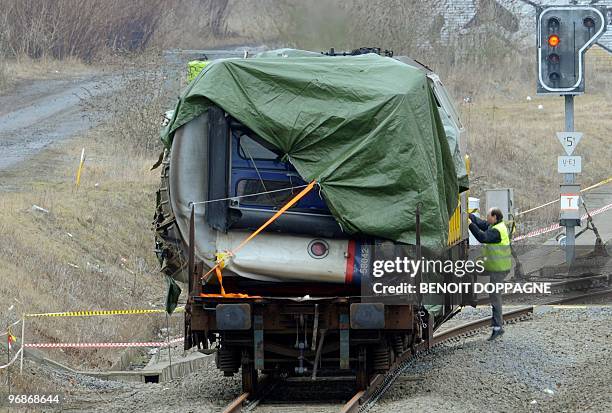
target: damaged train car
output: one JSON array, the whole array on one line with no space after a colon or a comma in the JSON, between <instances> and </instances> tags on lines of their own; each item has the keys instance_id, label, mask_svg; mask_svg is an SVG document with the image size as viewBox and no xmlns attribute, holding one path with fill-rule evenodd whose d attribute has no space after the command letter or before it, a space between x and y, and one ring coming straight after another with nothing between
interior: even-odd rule
<instances>
[{"instance_id":1,"label":"damaged train car","mask_svg":"<svg viewBox=\"0 0 612 413\"><path fill-rule=\"evenodd\" d=\"M241 372L245 391L255 391L259 372L306 376L355 375L357 387L365 387L372 373L387 370L395 358L423 340L428 340L435 329L473 298L462 295L437 296L436 300L403 302L367 296L367 286L372 284L372 262L378 258L404 256L417 259L426 254L455 260L467 258L466 193L468 186L462 135L464 130L452 102L437 75L412 59L381 54L379 49L361 49L348 53L318 53L285 49L246 58L221 59L210 62L184 91L161 137L166 147L161 165L162 183L158 194L155 220L156 250L165 275L188 289L185 317L185 348L197 347L216 352L217 367L229 375ZM449 279L454 274L429 274L437 279Z\"/></svg>"}]
</instances>

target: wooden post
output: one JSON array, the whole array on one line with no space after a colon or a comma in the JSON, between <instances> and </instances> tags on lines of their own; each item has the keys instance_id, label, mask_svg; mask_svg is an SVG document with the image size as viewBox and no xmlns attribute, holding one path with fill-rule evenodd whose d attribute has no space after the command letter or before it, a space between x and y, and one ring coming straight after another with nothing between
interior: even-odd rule
<instances>
[{"instance_id":1,"label":"wooden post","mask_svg":"<svg viewBox=\"0 0 612 413\"><path fill-rule=\"evenodd\" d=\"M83 168L85 160L85 148L83 148L81 154L79 165L77 170L76 179L76 188L78 189L80 182L81 175Z\"/></svg>"},{"instance_id":2,"label":"wooden post","mask_svg":"<svg viewBox=\"0 0 612 413\"><path fill-rule=\"evenodd\" d=\"M11 333L10 324L8 328L7 326L7 385L9 395L11 392L10 371L10 360L11 340L10 335L11 337Z\"/></svg>"}]
</instances>

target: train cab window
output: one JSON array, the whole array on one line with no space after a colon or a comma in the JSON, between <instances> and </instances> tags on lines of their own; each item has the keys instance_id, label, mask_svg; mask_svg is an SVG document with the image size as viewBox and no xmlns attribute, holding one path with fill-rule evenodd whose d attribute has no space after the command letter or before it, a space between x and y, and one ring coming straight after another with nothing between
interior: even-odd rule
<instances>
[{"instance_id":1,"label":"train cab window","mask_svg":"<svg viewBox=\"0 0 612 413\"><path fill-rule=\"evenodd\" d=\"M264 192L281 190L291 185L288 181L278 181L266 180L265 182L255 179L243 179L238 182L237 187L236 196L240 197L247 195L256 194ZM241 199L241 204L252 205L269 206L282 205L289 201L294 194L292 189L287 189L286 191L282 191L250 196Z\"/></svg>"},{"instance_id":2,"label":"train cab window","mask_svg":"<svg viewBox=\"0 0 612 413\"><path fill-rule=\"evenodd\" d=\"M244 159L273 160L279 159L279 155L267 148L263 145L256 141L247 134L244 134L239 137L239 156Z\"/></svg>"}]
</instances>

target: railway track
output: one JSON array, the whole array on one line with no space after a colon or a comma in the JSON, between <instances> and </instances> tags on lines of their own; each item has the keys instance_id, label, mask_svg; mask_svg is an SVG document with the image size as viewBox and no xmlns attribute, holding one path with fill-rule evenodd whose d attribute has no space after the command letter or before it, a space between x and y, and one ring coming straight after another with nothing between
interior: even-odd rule
<instances>
[{"instance_id":1,"label":"railway track","mask_svg":"<svg viewBox=\"0 0 612 413\"><path fill-rule=\"evenodd\" d=\"M298 405L289 402L270 405L264 404L265 398L283 379L268 377L264 377L260 383L260 391L254 395L243 393L231 402L222 412L227 413L233 413L254 411L261 412L288 412L293 411L302 413L328 411L339 411L343 413L362 413L368 411L393 384L398 377L420 356L428 353L431 349L444 343L475 334L482 329L489 327L491 318L486 317L463 324L435 334L431 342L424 342L417 346L414 352L407 352L398 358L388 372L377 374L373 376L367 389L358 391L345 403L340 402L336 403L313 400L311 406L303 404ZM612 295L612 288L608 287L603 289L547 301L537 305L550 305L567 304ZM511 323L526 319L533 315L534 306L526 306L520 308L504 312L504 321ZM585 284L601 279L601 275L578 280L573 280L555 284L560 288L564 287L581 289Z\"/></svg>"},{"instance_id":2,"label":"railway track","mask_svg":"<svg viewBox=\"0 0 612 413\"><path fill-rule=\"evenodd\" d=\"M288 378L264 376L258 385L258 392L252 396L247 393L241 394L228 405L223 412L287 413L289 412L310 413L326 411L337 412L339 408L354 391L354 377L350 376L342 377L329 377L322 381L313 381L308 378ZM329 385L332 380L333 386Z\"/></svg>"},{"instance_id":3,"label":"railway track","mask_svg":"<svg viewBox=\"0 0 612 413\"><path fill-rule=\"evenodd\" d=\"M601 290L593 291L587 293L575 295L570 297L565 297L561 299L553 300L546 303L546 305L550 305L567 304L577 303L588 300L593 299L602 298L612 294L612 288L609 287Z\"/></svg>"},{"instance_id":4,"label":"railway track","mask_svg":"<svg viewBox=\"0 0 612 413\"><path fill-rule=\"evenodd\" d=\"M571 293L582 291L588 291L597 288L605 288L609 287L612 280L611 275L594 275L592 276L580 277L561 281L545 280L537 280L544 282L551 282L551 295L542 295L538 297L529 296L529 300L533 303L533 299L535 298L545 304L551 301L551 296L560 294ZM520 298L521 297L525 297L525 294L515 293L502 294L504 300ZM488 295L477 299L477 305L485 305L490 303L490 299ZM563 301L573 299L570 296L566 297L563 296L557 299Z\"/></svg>"},{"instance_id":5,"label":"railway track","mask_svg":"<svg viewBox=\"0 0 612 413\"><path fill-rule=\"evenodd\" d=\"M344 404L325 404L317 403L315 412L329 408L330 411L351 412L361 411L361 406L367 407L372 400L376 401L385 392L408 365L412 361L418 356L425 353L435 346L450 340L476 333L480 329L488 326L491 318L487 317L464 324L435 335L431 343L422 343L416 349L415 353L407 352L395 362L394 367L388 373L375 375L371 380L368 389L359 391ZM270 392L282 379L265 376L259 386L261 390L256 394L243 393L236 398L224 409L222 413L236 413L246 411L261 411L260 406ZM504 313L504 320L509 321L516 321L528 317L533 311L533 307L529 306ZM290 411L287 406L281 404L276 406L266 406L265 410L274 412L275 408L285 409L276 411ZM309 411L307 407L301 406L297 410L293 404L295 410L303 413Z\"/></svg>"}]
</instances>

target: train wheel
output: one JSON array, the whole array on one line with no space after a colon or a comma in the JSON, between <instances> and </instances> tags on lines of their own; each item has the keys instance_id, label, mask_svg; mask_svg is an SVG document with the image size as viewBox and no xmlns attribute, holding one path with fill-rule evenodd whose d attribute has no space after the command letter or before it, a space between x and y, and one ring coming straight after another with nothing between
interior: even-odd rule
<instances>
[{"instance_id":1,"label":"train wheel","mask_svg":"<svg viewBox=\"0 0 612 413\"><path fill-rule=\"evenodd\" d=\"M367 388L369 384L369 375L367 365L367 348L364 346L360 346L359 349L358 361L356 377L356 385L358 390L362 390Z\"/></svg>"},{"instance_id":2,"label":"train wheel","mask_svg":"<svg viewBox=\"0 0 612 413\"><path fill-rule=\"evenodd\" d=\"M252 360L245 360L243 357L242 370L242 388L243 392L250 393L251 395L255 394L256 390L257 390L258 372L255 368L254 364Z\"/></svg>"},{"instance_id":3,"label":"train wheel","mask_svg":"<svg viewBox=\"0 0 612 413\"><path fill-rule=\"evenodd\" d=\"M372 350L373 370L378 373L384 373L390 368L391 364L391 349L386 339L384 339L379 345L375 346Z\"/></svg>"}]
</instances>

